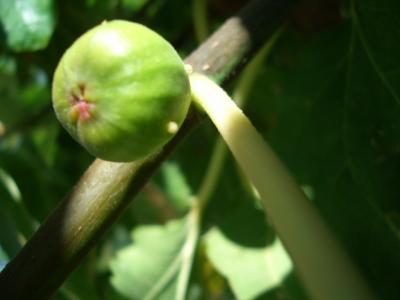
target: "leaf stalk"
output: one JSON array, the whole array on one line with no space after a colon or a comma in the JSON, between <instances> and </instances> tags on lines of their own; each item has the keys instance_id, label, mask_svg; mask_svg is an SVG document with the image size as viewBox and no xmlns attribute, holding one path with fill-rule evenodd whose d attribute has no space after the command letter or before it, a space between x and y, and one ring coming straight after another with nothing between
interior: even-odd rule
<instances>
[{"instance_id":1,"label":"leaf stalk","mask_svg":"<svg viewBox=\"0 0 400 300\"><path fill-rule=\"evenodd\" d=\"M203 75L194 73L189 76L192 89L192 97L197 104L203 108L215 125L245 174L253 184L259 193L261 202L271 221L292 259L303 282L313 299L322 300L360 300L375 299L362 277L318 213L300 189L286 168L243 113L223 90L209 78Z\"/></svg>"}]
</instances>

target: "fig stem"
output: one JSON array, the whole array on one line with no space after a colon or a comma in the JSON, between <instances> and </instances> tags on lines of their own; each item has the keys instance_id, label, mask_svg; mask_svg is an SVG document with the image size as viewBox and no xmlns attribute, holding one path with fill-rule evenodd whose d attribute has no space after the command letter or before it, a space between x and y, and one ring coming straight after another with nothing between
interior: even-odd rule
<instances>
[{"instance_id":1,"label":"fig stem","mask_svg":"<svg viewBox=\"0 0 400 300\"><path fill-rule=\"evenodd\" d=\"M357 299L361 300L374 299L362 277L320 216L300 189L286 168L243 113L230 98L223 89L206 76L194 73L189 76L192 89L192 96L194 101L203 108L214 124L246 176L247 176L259 193L261 202L271 221L291 257L306 288L313 299L322 300L353 300Z\"/></svg>"}]
</instances>

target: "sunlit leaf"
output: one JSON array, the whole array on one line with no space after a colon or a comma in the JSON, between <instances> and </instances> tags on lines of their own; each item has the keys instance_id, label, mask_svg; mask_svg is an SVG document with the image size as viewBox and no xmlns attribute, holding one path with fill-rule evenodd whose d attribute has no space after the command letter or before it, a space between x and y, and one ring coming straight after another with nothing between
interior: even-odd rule
<instances>
[{"instance_id":1,"label":"sunlit leaf","mask_svg":"<svg viewBox=\"0 0 400 300\"><path fill-rule=\"evenodd\" d=\"M181 251L186 235L186 219L169 221L165 226L153 225L140 226L133 231L133 244L118 251L115 258L111 263L112 276L111 281L113 285L117 290L130 299L174 299L176 280L180 265L181 255Z\"/></svg>"},{"instance_id":2,"label":"sunlit leaf","mask_svg":"<svg viewBox=\"0 0 400 300\"><path fill-rule=\"evenodd\" d=\"M286 276L291 272L292 268L291 262L279 240L275 240L273 244L267 247L257 248L244 247L226 238L220 231L213 229L207 236L207 248L209 257L219 271L227 277L236 295L237 299L252 299L261 294L280 285Z\"/></svg>"},{"instance_id":3,"label":"sunlit leaf","mask_svg":"<svg viewBox=\"0 0 400 300\"><path fill-rule=\"evenodd\" d=\"M53 4L53 0L32 0L16 1L0 0L0 19L4 27L7 34L7 42L10 47L16 51L34 51L46 47L54 29L55 23L54 19Z\"/></svg>"},{"instance_id":4,"label":"sunlit leaf","mask_svg":"<svg viewBox=\"0 0 400 300\"><path fill-rule=\"evenodd\" d=\"M293 270L291 261L285 250L279 240L274 235L271 229L266 222L264 213L254 207L249 203L239 208L218 227L213 228L205 235L205 245L208 257L219 272L226 277L237 299L254 299L269 292L276 290L290 299L303 299L301 294L297 294L295 298L291 298L290 292L285 289L286 281L290 277Z\"/></svg>"}]
</instances>

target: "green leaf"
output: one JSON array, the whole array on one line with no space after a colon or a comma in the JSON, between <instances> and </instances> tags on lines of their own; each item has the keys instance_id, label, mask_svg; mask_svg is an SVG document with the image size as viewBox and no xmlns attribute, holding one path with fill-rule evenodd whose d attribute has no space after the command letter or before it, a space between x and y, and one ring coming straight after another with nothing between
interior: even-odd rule
<instances>
[{"instance_id":1,"label":"green leaf","mask_svg":"<svg viewBox=\"0 0 400 300\"><path fill-rule=\"evenodd\" d=\"M8 255L4 252L3 248L0 245L0 262L3 263L9 260L9 259ZM1 266L0 269L1 271Z\"/></svg>"},{"instance_id":2,"label":"green leaf","mask_svg":"<svg viewBox=\"0 0 400 300\"><path fill-rule=\"evenodd\" d=\"M191 2L184 0L171 0L167 1L163 0L154 0L149 3L149 8L147 9L147 13L148 17L152 19L151 28L158 32L165 38L170 41L173 41L179 38L191 24L191 12L190 8Z\"/></svg>"},{"instance_id":3,"label":"green leaf","mask_svg":"<svg viewBox=\"0 0 400 300\"><path fill-rule=\"evenodd\" d=\"M6 171L13 179L20 192L22 202L34 219L41 220L45 218L53 205L52 200L54 200L54 192L50 183L53 178L47 178L49 171L37 156L31 150L29 140L26 144L22 143L14 149L0 149L0 167Z\"/></svg>"},{"instance_id":4,"label":"green leaf","mask_svg":"<svg viewBox=\"0 0 400 300\"><path fill-rule=\"evenodd\" d=\"M373 68L373 72L378 76L387 91L400 106L400 69L397 67L399 63L398 58L400 33L398 30L400 23L399 17L400 11L400 5L398 0L385 0L381 1L367 0L352 0L352 15L355 25L357 34L362 42L362 46L369 61L365 64Z\"/></svg>"},{"instance_id":5,"label":"green leaf","mask_svg":"<svg viewBox=\"0 0 400 300\"><path fill-rule=\"evenodd\" d=\"M292 270L292 264L280 241L277 238L272 245L262 248L256 248L244 247L226 238L221 231L214 229L208 233L206 238L207 244L208 256L215 266L228 280L237 299L254 299L258 296L280 286Z\"/></svg>"},{"instance_id":6,"label":"green leaf","mask_svg":"<svg viewBox=\"0 0 400 300\"><path fill-rule=\"evenodd\" d=\"M184 211L188 209L191 205L191 196L193 195L190 187L186 180L184 174L179 166L176 162L168 161L162 165L161 169L162 177L164 185L164 189L167 194L168 198L172 201L175 207L180 211Z\"/></svg>"},{"instance_id":7,"label":"green leaf","mask_svg":"<svg viewBox=\"0 0 400 300\"><path fill-rule=\"evenodd\" d=\"M0 167L0 190L2 190L3 194L1 198L4 210L3 213L7 212L5 219L12 218L12 222L18 231L18 238L21 242L25 242L34 233L38 226L37 221L32 217L22 201L22 197L21 192L13 177Z\"/></svg>"},{"instance_id":8,"label":"green leaf","mask_svg":"<svg viewBox=\"0 0 400 300\"><path fill-rule=\"evenodd\" d=\"M32 0L16 1L0 0L0 19L7 34L7 43L14 51L34 51L42 49L46 47L53 32L55 24L52 0Z\"/></svg>"},{"instance_id":9,"label":"green leaf","mask_svg":"<svg viewBox=\"0 0 400 300\"><path fill-rule=\"evenodd\" d=\"M2 202L9 201L8 196L4 191L2 186L0 184L0 190L1 202L2 206L0 210L1 225L0 232L0 248L6 253L8 257L13 257L21 249L23 242L19 237L19 231L15 223L8 207Z\"/></svg>"},{"instance_id":10,"label":"green leaf","mask_svg":"<svg viewBox=\"0 0 400 300\"><path fill-rule=\"evenodd\" d=\"M14 257L28 238L32 235L37 226L36 224L23 205L21 193L14 179L4 170L0 166L0 202L1 206L0 213L0 220L2 220L2 225L0 231L0 244L9 257Z\"/></svg>"},{"instance_id":11,"label":"green leaf","mask_svg":"<svg viewBox=\"0 0 400 300\"><path fill-rule=\"evenodd\" d=\"M130 246L120 249L111 263L112 276L111 281L114 287L125 296L131 299L174 299L176 280L181 260L181 249L184 243L187 230L187 226L186 219L170 221L165 226L157 225L138 226L132 233L133 242Z\"/></svg>"},{"instance_id":12,"label":"green leaf","mask_svg":"<svg viewBox=\"0 0 400 300\"><path fill-rule=\"evenodd\" d=\"M37 128L32 133L32 140L36 147L39 153L46 165L51 166L54 164L55 156L57 152L57 139L59 135L60 127L54 122L44 125Z\"/></svg>"},{"instance_id":13,"label":"green leaf","mask_svg":"<svg viewBox=\"0 0 400 300\"><path fill-rule=\"evenodd\" d=\"M269 92L265 92L256 102L259 106L266 93L275 111L271 113L274 117L272 125L269 129L268 139L281 158L293 172L300 184L308 186L312 191L314 203L342 242L355 262L378 295L383 299L398 299L400 295L396 273L400 266L400 247L398 221L400 209L398 198L400 191L398 180L400 161L398 141L400 137L399 111L397 102L387 84L377 70L358 34L349 23L330 32L325 32L304 45L300 44L300 55L292 60L291 70L285 74L274 72L277 78L269 78ZM380 54L394 58L400 50L398 45ZM397 71L400 67L400 62L398 58L391 68ZM385 20L381 18L381 24L385 24ZM386 6L380 2L381 9ZM374 44L381 43L379 38Z\"/></svg>"},{"instance_id":14,"label":"green leaf","mask_svg":"<svg viewBox=\"0 0 400 300\"><path fill-rule=\"evenodd\" d=\"M0 273L4 267L9 260L8 256L0 244Z\"/></svg>"},{"instance_id":15,"label":"green leaf","mask_svg":"<svg viewBox=\"0 0 400 300\"><path fill-rule=\"evenodd\" d=\"M139 11L150 1L148 0L122 0L122 5L124 9L133 13L135 13Z\"/></svg>"},{"instance_id":16,"label":"green leaf","mask_svg":"<svg viewBox=\"0 0 400 300\"><path fill-rule=\"evenodd\" d=\"M352 65L358 68L351 69L352 75L349 79L347 92L346 111L344 126L344 134L346 150L349 160L349 165L353 176L368 201L380 211L389 224L391 223L390 216L399 213L400 206L398 202L400 190L397 184L400 166L400 105L385 84L374 70L361 44L356 39L353 44L352 52L350 57ZM366 85L374 89L365 89Z\"/></svg>"},{"instance_id":17,"label":"green leaf","mask_svg":"<svg viewBox=\"0 0 400 300\"><path fill-rule=\"evenodd\" d=\"M377 6L369 1L360 2L353 11L353 16L356 23L354 27L356 33L353 37L349 56L350 63L346 94L346 113L344 125L346 149L352 174L369 201L380 210L387 222L395 228L396 224L391 220L392 216L398 215L400 211L398 178L400 166L400 65L398 57L400 46L395 37L399 35L397 29L400 25L400 20L396 17L400 11L400 4L396 1L385 0ZM394 230L400 231L400 227Z\"/></svg>"},{"instance_id":18,"label":"green leaf","mask_svg":"<svg viewBox=\"0 0 400 300\"><path fill-rule=\"evenodd\" d=\"M274 237L273 233L266 223L263 212L251 207L251 204L246 204L238 209L218 227L213 228L205 235L205 242L207 255L217 270L227 278L232 289L237 299L254 299L258 297L274 290L280 290L280 295L285 295L288 299L302 299L305 297L298 293L295 298L292 298L285 286L285 282L292 272L292 264L289 257L278 238Z\"/></svg>"}]
</instances>

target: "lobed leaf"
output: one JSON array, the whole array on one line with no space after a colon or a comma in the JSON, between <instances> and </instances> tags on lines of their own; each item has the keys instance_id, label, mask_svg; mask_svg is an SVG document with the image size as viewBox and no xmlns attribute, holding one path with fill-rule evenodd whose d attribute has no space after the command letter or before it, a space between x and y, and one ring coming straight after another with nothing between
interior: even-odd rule
<instances>
[{"instance_id":1,"label":"lobed leaf","mask_svg":"<svg viewBox=\"0 0 400 300\"><path fill-rule=\"evenodd\" d=\"M273 236L270 229L268 233L267 226L263 213L250 205L245 205L240 208L220 226L212 228L205 236L205 243L207 255L212 263L220 273L226 277L237 299L253 299L265 293L274 289L279 289L289 275L292 271L292 264L290 259L279 240ZM270 240L265 238L270 235ZM285 292L283 287L282 291Z\"/></svg>"},{"instance_id":2,"label":"lobed leaf","mask_svg":"<svg viewBox=\"0 0 400 300\"><path fill-rule=\"evenodd\" d=\"M111 265L112 276L111 281L112 285L122 294L130 299L174 299L176 280L180 264L180 251L185 240L186 232L186 219L180 219L168 222L165 226L157 225L143 225L136 228L132 233L133 243L117 252L116 257L112 260Z\"/></svg>"}]
</instances>

